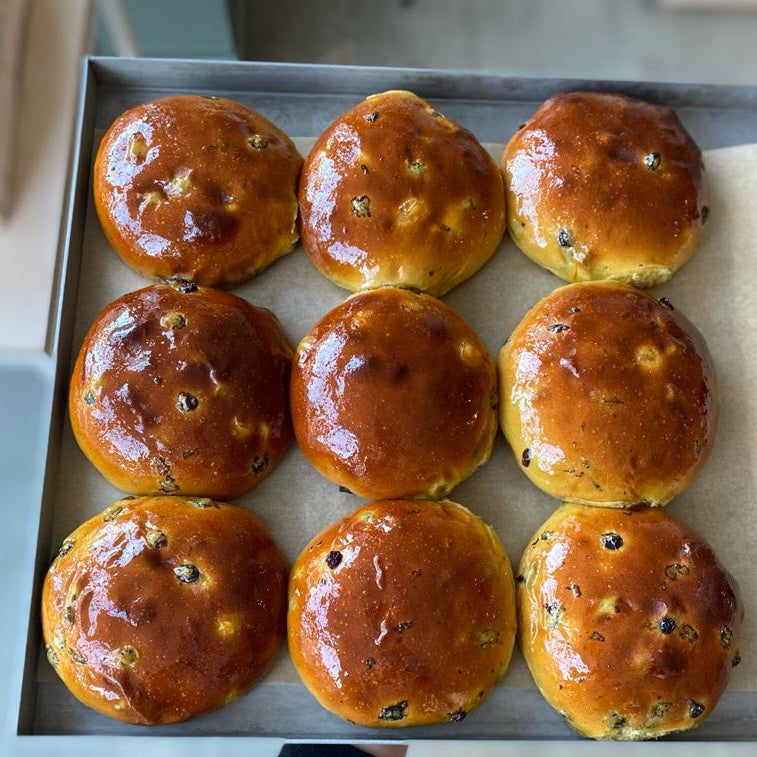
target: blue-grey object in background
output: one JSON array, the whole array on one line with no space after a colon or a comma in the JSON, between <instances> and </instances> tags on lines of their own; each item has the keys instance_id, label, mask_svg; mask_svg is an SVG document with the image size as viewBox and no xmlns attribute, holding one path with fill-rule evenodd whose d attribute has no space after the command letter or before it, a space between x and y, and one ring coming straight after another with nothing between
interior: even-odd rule
<instances>
[{"instance_id":1,"label":"blue-grey object in background","mask_svg":"<svg viewBox=\"0 0 757 757\"><path fill-rule=\"evenodd\" d=\"M112 0L121 4L136 42L138 54L143 57L168 57L214 59L235 59L236 55L227 1L223 0ZM98 54L110 55L118 53L112 35L105 20L107 16L99 7L96 24L96 46ZM100 0L98 5L103 6L111 0Z\"/></svg>"}]
</instances>

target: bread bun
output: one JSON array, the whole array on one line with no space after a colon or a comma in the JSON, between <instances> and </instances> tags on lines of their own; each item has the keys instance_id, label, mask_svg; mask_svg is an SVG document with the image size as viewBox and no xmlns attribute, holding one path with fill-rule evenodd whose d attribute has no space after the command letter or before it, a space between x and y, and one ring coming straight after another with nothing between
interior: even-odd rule
<instances>
[{"instance_id":1,"label":"bread bun","mask_svg":"<svg viewBox=\"0 0 757 757\"><path fill-rule=\"evenodd\" d=\"M591 282L563 286L545 297L526 314L499 355L501 393L500 422L519 465L532 482L552 496L586 504L625 506L640 503L663 505L686 488L706 461L713 444L719 405L714 368L704 340L695 328L665 297L659 301L645 293L618 282Z\"/></svg>"},{"instance_id":2,"label":"bread bun","mask_svg":"<svg viewBox=\"0 0 757 757\"><path fill-rule=\"evenodd\" d=\"M450 502L406 501L396 500L367 505L315 537L295 561L290 578L288 624L289 651L302 680L321 705L342 718L362 726L391 727L460 721L481 703L507 669L513 647L515 627L515 592L509 560L494 532L466 508Z\"/></svg>"},{"instance_id":3,"label":"bread bun","mask_svg":"<svg viewBox=\"0 0 757 757\"><path fill-rule=\"evenodd\" d=\"M241 508L208 500L179 497L146 497L119 501L78 528L65 540L46 577L42 593L42 625L48 658L65 685L81 702L110 717L136 724L162 724L183 720L227 704L255 685L269 668L284 636L287 570L283 558L260 521Z\"/></svg>"},{"instance_id":4,"label":"bread bun","mask_svg":"<svg viewBox=\"0 0 757 757\"><path fill-rule=\"evenodd\" d=\"M489 458L497 428L495 364L483 342L460 316L438 299L395 288L383 288L354 295L325 315L300 343L294 360L291 385L291 405L295 435L305 456L323 476L370 500L397 497L441 498Z\"/></svg>"},{"instance_id":5,"label":"bread bun","mask_svg":"<svg viewBox=\"0 0 757 757\"><path fill-rule=\"evenodd\" d=\"M551 96L511 138L501 159L507 192L507 225L514 242L528 257L568 282L612 278L640 286L652 286L664 282L693 255L709 212L701 152L671 109L621 95L592 92L573 92Z\"/></svg>"},{"instance_id":6,"label":"bread bun","mask_svg":"<svg viewBox=\"0 0 757 757\"><path fill-rule=\"evenodd\" d=\"M93 324L83 342L73 370L68 403L73 433L83 452L108 481L121 490L136 494L180 493L225 498L239 496L263 479L277 465L292 437L287 395L292 352L276 316L231 294L185 282L175 282L171 285L155 285L124 295L106 307Z\"/></svg>"},{"instance_id":7,"label":"bread bun","mask_svg":"<svg viewBox=\"0 0 757 757\"><path fill-rule=\"evenodd\" d=\"M231 286L252 277L277 258L293 250L297 240L297 210L296 187L302 160L288 136L253 110L238 103L216 97L181 95L162 98L130 109L117 118L105 134L96 157L93 182L95 206L108 241L128 265L144 276L162 279L180 277L208 286Z\"/></svg>"},{"instance_id":8,"label":"bread bun","mask_svg":"<svg viewBox=\"0 0 757 757\"><path fill-rule=\"evenodd\" d=\"M500 241L505 227L503 183L496 164L472 134L438 112L429 103L408 91L390 91L373 95L343 114L321 134L305 161L299 187L301 240L317 270L338 285L353 291L391 285L412 288L440 296L474 274L492 256Z\"/></svg>"},{"instance_id":9,"label":"bread bun","mask_svg":"<svg viewBox=\"0 0 757 757\"><path fill-rule=\"evenodd\" d=\"M646 739L695 727L709 716L727 685L733 667L739 663L739 634L743 611L736 584L719 563L708 544L684 524L662 510L645 507L623 511L564 504L542 525L522 557L517 578L519 644L538 688L550 704L561 713L571 727L586 737L608 739Z\"/></svg>"}]
</instances>

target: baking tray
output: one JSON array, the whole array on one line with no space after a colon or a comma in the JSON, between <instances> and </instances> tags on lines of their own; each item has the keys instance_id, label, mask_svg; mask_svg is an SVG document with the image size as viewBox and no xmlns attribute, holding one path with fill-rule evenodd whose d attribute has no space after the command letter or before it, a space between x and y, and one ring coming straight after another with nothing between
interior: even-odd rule
<instances>
[{"instance_id":1,"label":"baking tray","mask_svg":"<svg viewBox=\"0 0 757 757\"><path fill-rule=\"evenodd\" d=\"M577 738L534 689L497 687L485 704L460 724L388 731L357 728L326 713L300 684L263 683L247 696L218 711L188 722L149 729L126 725L97 714L77 702L44 666L37 610L41 583L54 545L69 524L59 506L68 461L63 457L66 397L75 328L80 332L105 303L89 303L80 299L80 284L103 272L86 261L94 220L90 198L91 162L101 134L119 112L147 100L177 92L210 93L229 97L251 105L293 137L315 137L340 113L370 93L390 89L409 89L434 102L444 113L473 131L482 142L503 142L545 97L559 91L578 89L613 90L673 106L702 149L741 144L757 140L757 88L520 78L436 71L281 64L90 58L84 60L73 170L63 247L58 261L56 305L51 320L49 346L56 368L43 497L29 517L38 523L36 546L25 567L30 598L28 627L16 688L16 734L31 736L68 735L233 736L266 736L323 740L400 739L564 739ZM757 738L757 692L727 692L710 718L699 728L675 738L698 740L745 740ZM144 281L122 268L126 289L145 285ZM292 545L303 546L312 534L292 534L287 546L291 559ZM335 288L329 295L335 304L347 295ZM271 475L270 482L286 480L284 470ZM355 499L341 506L346 513L360 504ZM100 501L92 504L92 515L110 502ZM511 550L511 560L516 563L520 555Z\"/></svg>"}]
</instances>

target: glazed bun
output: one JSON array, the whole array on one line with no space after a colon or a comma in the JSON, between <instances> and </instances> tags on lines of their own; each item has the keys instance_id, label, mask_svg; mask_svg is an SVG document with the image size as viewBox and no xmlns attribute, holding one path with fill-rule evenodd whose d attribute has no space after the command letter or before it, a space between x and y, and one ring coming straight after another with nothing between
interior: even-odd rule
<instances>
[{"instance_id":1,"label":"glazed bun","mask_svg":"<svg viewBox=\"0 0 757 757\"><path fill-rule=\"evenodd\" d=\"M237 497L262 480L276 465L292 438L287 394L292 352L277 318L267 310L253 306L231 294L185 282L175 282L171 285L155 285L124 295L103 309L86 335L75 364L70 386L69 411L73 433L83 452L107 480L120 489L134 494L182 493L225 498Z\"/></svg>"},{"instance_id":2,"label":"glazed bun","mask_svg":"<svg viewBox=\"0 0 757 757\"><path fill-rule=\"evenodd\" d=\"M692 324L664 297L660 301L623 283L592 282L562 286L537 303L524 317L500 352L499 367L501 392L500 421L518 464L531 481L553 497L586 504L624 506L642 503L662 506L688 486L711 453L720 401L712 362L704 340Z\"/></svg>"},{"instance_id":3,"label":"glazed bun","mask_svg":"<svg viewBox=\"0 0 757 757\"><path fill-rule=\"evenodd\" d=\"M501 159L507 193L507 224L513 241L528 257L568 282L611 278L640 286L653 286L664 282L693 255L709 213L701 152L672 110L627 96L592 92L571 92L550 97L511 138Z\"/></svg>"},{"instance_id":4,"label":"glazed bun","mask_svg":"<svg viewBox=\"0 0 757 757\"><path fill-rule=\"evenodd\" d=\"M74 531L63 543L45 579L42 594L42 624L48 659L67 687L81 702L108 716L134 724L160 724L180 721L222 706L248 691L268 670L284 636L287 570L283 558L260 521L242 508L202 499L175 497L148 497L118 501Z\"/></svg>"},{"instance_id":5,"label":"glazed bun","mask_svg":"<svg viewBox=\"0 0 757 757\"><path fill-rule=\"evenodd\" d=\"M319 136L305 162L299 186L302 243L318 271L340 286L353 291L389 285L411 288L440 296L474 274L491 257L500 242L505 226L503 183L496 164L473 135L434 109L429 103L408 91L390 91L370 96L337 119Z\"/></svg>"},{"instance_id":6,"label":"glazed bun","mask_svg":"<svg viewBox=\"0 0 757 757\"><path fill-rule=\"evenodd\" d=\"M369 500L398 497L441 498L489 458L497 428L495 365L490 353L469 325L455 312L436 298L394 288L384 288L355 295L326 314L300 343L294 361L291 385L291 404L294 429L301 450L314 467L328 479Z\"/></svg>"},{"instance_id":7,"label":"glazed bun","mask_svg":"<svg viewBox=\"0 0 757 757\"><path fill-rule=\"evenodd\" d=\"M362 726L391 727L460 721L481 703L508 668L515 634L515 590L509 561L495 533L467 509L452 502L384 501L363 507L314 538L295 561L290 578L288 622L289 651L302 680L321 705L338 716Z\"/></svg>"},{"instance_id":8,"label":"glazed bun","mask_svg":"<svg viewBox=\"0 0 757 757\"><path fill-rule=\"evenodd\" d=\"M144 276L162 279L180 277L208 286L230 286L246 280L294 248L298 237L296 187L302 160L288 136L256 112L236 102L216 97L182 95L166 97L134 107L118 117L107 131L98 151L93 175L95 206L107 240L129 266Z\"/></svg>"},{"instance_id":9,"label":"glazed bun","mask_svg":"<svg viewBox=\"0 0 757 757\"><path fill-rule=\"evenodd\" d=\"M719 563L708 544L684 524L662 510L644 507L623 511L564 504L543 524L522 557L517 578L519 644L538 688L549 703L562 714L570 726L586 737L608 739L646 739L695 727L709 716L727 685L733 667L739 663L739 634L743 611L736 584Z\"/></svg>"}]
</instances>

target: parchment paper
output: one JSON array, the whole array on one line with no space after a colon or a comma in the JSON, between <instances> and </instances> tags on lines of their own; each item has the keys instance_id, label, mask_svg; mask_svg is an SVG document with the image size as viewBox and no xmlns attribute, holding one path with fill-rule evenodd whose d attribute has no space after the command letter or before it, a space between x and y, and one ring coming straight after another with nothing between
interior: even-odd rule
<instances>
[{"instance_id":1,"label":"parchment paper","mask_svg":"<svg viewBox=\"0 0 757 757\"><path fill-rule=\"evenodd\" d=\"M692 259L670 282L653 293L667 296L703 332L714 358L722 394L722 409L714 452L697 480L668 509L703 534L740 585L747 613L740 646L742 662L734 671L730 689L757 691L757 519L757 292L757 144L711 151L704 156L711 184L711 211L703 244ZM237 502L260 515L291 563L310 537L361 505L363 500L340 491L310 467L294 443L276 471ZM528 308L562 282L527 259L506 236L492 260L476 275L443 298L472 324L495 355ZM515 567L528 540L559 503L533 486L517 468L501 432L489 463L451 493L450 498L465 505L495 527ZM350 294L331 284L314 269L300 247L252 281L232 291L254 304L270 308L279 318L295 346L321 315ZM89 325L104 306L122 294L149 284L122 263L104 238L90 199L85 228L81 280L75 329L72 362ZM122 495L99 475L78 449L66 419L61 447L57 498L52 528L52 545L55 550L69 532ZM534 688L529 673L517 649L502 686ZM285 650L263 684L300 683ZM40 680L56 680L53 670L43 661L38 667ZM295 140L301 153L306 156L313 139ZM498 161L502 145L486 146Z\"/></svg>"}]
</instances>

